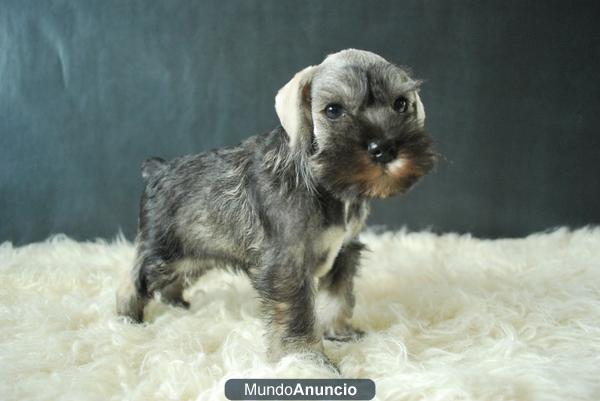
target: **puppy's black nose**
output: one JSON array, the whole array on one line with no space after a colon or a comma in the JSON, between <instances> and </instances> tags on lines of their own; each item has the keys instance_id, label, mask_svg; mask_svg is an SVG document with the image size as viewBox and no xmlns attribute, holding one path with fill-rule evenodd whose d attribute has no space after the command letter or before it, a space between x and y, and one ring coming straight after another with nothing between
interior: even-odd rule
<instances>
[{"instance_id":1,"label":"puppy's black nose","mask_svg":"<svg viewBox=\"0 0 600 401\"><path fill-rule=\"evenodd\" d=\"M390 162L395 159L397 151L396 146L392 142L388 141L375 140L368 143L367 150L372 161L383 164Z\"/></svg>"}]
</instances>

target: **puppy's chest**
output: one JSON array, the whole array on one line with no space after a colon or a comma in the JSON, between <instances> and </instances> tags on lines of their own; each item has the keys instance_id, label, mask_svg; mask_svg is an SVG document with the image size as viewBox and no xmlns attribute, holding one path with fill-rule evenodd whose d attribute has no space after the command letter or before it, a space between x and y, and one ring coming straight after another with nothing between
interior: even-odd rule
<instances>
[{"instance_id":1,"label":"puppy's chest","mask_svg":"<svg viewBox=\"0 0 600 401\"><path fill-rule=\"evenodd\" d=\"M365 203L352 204L344 203L343 220L343 224L330 226L319 234L315 240L314 246L317 257L317 261L314 272L314 276L320 278L330 271L337 256L343 245L353 240L364 226L368 213L368 209Z\"/></svg>"}]
</instances>

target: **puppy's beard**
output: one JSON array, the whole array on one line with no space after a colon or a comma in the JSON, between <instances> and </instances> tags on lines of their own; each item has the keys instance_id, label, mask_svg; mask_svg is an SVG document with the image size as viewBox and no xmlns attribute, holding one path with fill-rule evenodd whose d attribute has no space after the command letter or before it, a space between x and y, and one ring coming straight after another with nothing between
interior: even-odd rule
<instances>
[{"instance_id":1,"label":"puppy's beard","mask_svg":"<svg viewBox=\"0 0 600 401\"><path fill-rule=\"evenodd\" d=\"M372 161L368 154L360 144L338 143L321 148L312 158L316 178L321 186L340 199L349 200L357 197L376 198L386 198L407 191L418 179L429 171L432 165L432 159L428 151L415 154L411 150L400 150L396 158L387 164L382 164Z\"/></svg>"},{"instance_id":2,"label":"puppy's beard","mask_svg":"<svg viewBox=\"0 0 600 401\"><path fill-rule=\"evenodd\" d=\"M372 162L365 156L361 157L359 163L360 168L351 180L360 187L363 195L374 198L386 198L408 190L423 173L418 170L410 159L400 154L396 159L384 165Z\"/></svg>"},{"instance_id":3,"label":"puppy's beard","mask_svg":"<svg viewBox=\"0 0 600 401\"><path fill-rule=\"evenodd\" d=\"M398 176L402 174L403 170L407 167L408 161L402 157L401 156L390 162L385 166L385 171L389 174L393 176Z\"/></svg>"}]
</instances>

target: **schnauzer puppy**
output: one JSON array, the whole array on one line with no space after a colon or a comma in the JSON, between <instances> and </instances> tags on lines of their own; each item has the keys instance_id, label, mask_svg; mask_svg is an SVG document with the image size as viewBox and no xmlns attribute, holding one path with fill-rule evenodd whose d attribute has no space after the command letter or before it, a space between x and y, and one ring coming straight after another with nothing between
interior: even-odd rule
<instances>
[{"instance_id":1,"label":"schnauzer puppy","mask_svg":"<svg viewBox=\"0 0 600 401\"><path fill-rule=\"evenodd\" d=\"M365 223L370 199L387 197L404 192L433 167L434 159L430 138L424 132L425 110L418 94L419 84L404 70L373 53L351 49L329 55L321 64L300 70L277 94L274 107L282 125L268 133L251 137L238 145L166 161L156 158L147 160L141 168L145 186L141 199L135 261L131 273L122 284L117 295L117 312L138 322L143 320L143 308L154 293L161 293L161 300L185 307L189 306L182 296L185 285L212 267L234 267L246 273L260 297L266 318L269 355L274 360L289 352L308 351L323 357L323 339L346 340L358 338L361 332L349 324L354 304L353 282L363 245L356 238Z\"/></svg>"}]
</instances>

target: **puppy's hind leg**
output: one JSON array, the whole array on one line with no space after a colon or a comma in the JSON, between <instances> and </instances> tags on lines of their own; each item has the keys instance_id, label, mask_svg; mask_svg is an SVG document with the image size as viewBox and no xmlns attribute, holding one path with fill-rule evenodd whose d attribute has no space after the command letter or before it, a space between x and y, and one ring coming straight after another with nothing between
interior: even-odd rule
<instances>
[{"instance_id":1,"label":"puppy's hind leg","mask_svg":"<svg viewBox=\"0 0 600 401\"><path fill-rule=\"evenodd\" d=\"M168 281L160 288L161 300L171 305L188 309L191 304L183 298L183 291L189 286L199 279L204 273L215 266L208 261L199 259L187 258L183 258L170 263L170 271L172 272Z\"/></svg>"},{"instance_id":2,"label":"puppy's hind leg","mask_svg":"<svg viewBox=\"0 0 600 401\"><path fill-rule=\"evenodd\" d=\"M185 288L185 280L183 276L178 276L174 281L166 286L160 291L161 295L161 300L171 305L188 309L190 305L183 297L183 292Z\"/></svg>"},{"instance_id":3,"label":"puppy's hind leg","mask_svg":"<svg viewBox=\"0 0 600 401\"><path fill-rule=\"evenodd\" d=\"M144 315L144 308L154 293L161 290L169 284L173 282L173 275L170 268L170 264L166 263L161 257L157 256L153 253L145 253L138 249L138 256L137 256L130 274L125 276L117 292L117 314L128 317L133 321L139 323L143 321Z\"/></svg>"},{"instance_id":4,"label":"puppy's hind leg","mask_svg":"<svg viewBox=\"0 0 600 401\"><path fill-rule=\"evenodd\" d=\"M122 277L121 282L116 295L116 310L118 315L128 317L133 321L140 324L143 320L143 314L144 308L148 301L148 297L140 293L139 289L136 285L136 281L139 276L140 270L140 264L136 259L136 263L131 271L128 272Z\"/></svg>"}]
</instances>

